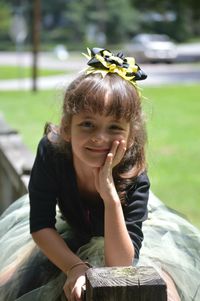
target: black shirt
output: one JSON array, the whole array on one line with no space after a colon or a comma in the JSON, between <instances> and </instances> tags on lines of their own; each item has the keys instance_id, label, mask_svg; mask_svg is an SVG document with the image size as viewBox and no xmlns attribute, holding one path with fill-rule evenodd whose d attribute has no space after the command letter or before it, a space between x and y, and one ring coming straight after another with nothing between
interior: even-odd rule
<instances>
[{"instance_id":1,"label":"black shirt","mask_svg":"<svg viewBox=\"0 0 200 301\"><path fill-rule=\"evenodd\" d=\"M35 232L44 228L55 228L56 220L56 204L58 204L63 217L71 226L74 231L76 240L79 242L79 246L86 243L94 236L104 236L104 205L103 200L92 202L86 200L79 194L73 162L71 153L69 151L64 153L60 152L45 136L41 140L38 147L37 153L31 174L29 185L30 209L30 233ZM139 257L139 252L143 238L142 227L142 223L147 217L147 204L150 184L146 173L142 173L127 190L126 195L126 205L123 206L123 211L128 232L135 247L135 257Z\"/></svg>"}]
</instances>

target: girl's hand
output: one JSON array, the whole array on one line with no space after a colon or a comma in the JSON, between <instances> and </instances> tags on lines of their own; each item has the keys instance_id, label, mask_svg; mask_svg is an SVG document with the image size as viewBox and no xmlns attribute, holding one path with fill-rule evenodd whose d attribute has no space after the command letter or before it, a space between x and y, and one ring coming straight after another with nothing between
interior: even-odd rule
<instances>
[{"instance_id":1,"label":"girl's hand","mask_svg":"<svg viewBox=\"0 0 200 301\"><path fill-rule=\"evenodd\" d=\"M110 200L113 201L119 201L119 199L114 183L112 173L113 167L120 163L125 153L126 149L126 144L124 140L120 140L122 141L113 141L112 147L107 155L104 165L99 168L94 168L95 186L100 195L103 200L105 205L106 205L108 201L110 205Z\"/></svg>"},{"instance_id":2,"label":"girl's hand","mask_svg":"<svg viewBox=\"0 0 200 301\"><path fill-rule=\"evenodd\" d=\"M89 266L84 265L80 265L71 270L67 277L67 279L63 288L65 295L66 296L68 301L80 301L82 300L81 297L82 288L85 284L85 272L87 271L88 267Z\"/></svg>"}]
</instances>

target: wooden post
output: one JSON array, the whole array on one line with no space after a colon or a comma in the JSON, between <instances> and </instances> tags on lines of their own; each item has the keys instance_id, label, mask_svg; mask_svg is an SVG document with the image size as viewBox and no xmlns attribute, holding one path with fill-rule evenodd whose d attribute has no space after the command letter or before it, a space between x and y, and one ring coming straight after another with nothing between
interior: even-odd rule
<instances>
[{"instance_id":1,"label":"wooden post","mask_svg":"<svg viewBox=\"0 0 200 301\"><path fill-rule=\"evenodd\" d=\"M33 3L33 51L32 49L33 55L33 59L32 76L33 84L32 89L33 91L37 91L37 85L38 67L38 56L40 40L40 34L41 16L41 5L40 0L34 0Z\"/></svg>"},{"instance_id":2,"label":"wooden post","mask_svg":"<svg viewBox=\"0 0 200 301\"><path fill-rule=\"evenodd\" d=\"M104 268L93 268L89 269L86 273L86 293L85 300L88 301L154 301L167 301L167 296L166 285L164 281L155 270L153 267L108 267Z\"/></svg>"}]
</instances>

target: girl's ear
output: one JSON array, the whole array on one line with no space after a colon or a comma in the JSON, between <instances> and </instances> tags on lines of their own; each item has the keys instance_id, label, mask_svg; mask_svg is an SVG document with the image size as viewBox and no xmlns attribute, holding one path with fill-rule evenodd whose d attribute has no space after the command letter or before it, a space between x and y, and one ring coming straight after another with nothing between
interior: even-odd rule
<instances>
[{"instance_id":1,"label":"girl's ear","mask_svg":"<svg viewBox=\"0 0 200 301\"><path fill-rule=\"evenodd\" d=\"M71 140L71 136L68 134L66 133L65 132L63 137L66 142L70 142Z\"/></svg>"},{"instance_id":2,"label":"girl's ear","mask_svg":"<svg viewBox=\"0 0 200 301\"><path fill-rule=\"evenodd\" d=\"M61 134L63 138L66 142L70 142L71 141L71 137L70 128L69 127L65 125L65 127L62 127L62 133Z\"/></svg>"}]
</instances>

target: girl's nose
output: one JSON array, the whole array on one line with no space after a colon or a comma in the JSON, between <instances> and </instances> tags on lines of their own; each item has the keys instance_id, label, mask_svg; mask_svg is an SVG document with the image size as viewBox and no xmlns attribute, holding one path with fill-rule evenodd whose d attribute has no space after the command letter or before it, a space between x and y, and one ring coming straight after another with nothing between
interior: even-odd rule
<instances>
[{"instance_id":1,"label":"girl's nose","mask_svg":"<svg viewBox=\"0 0 200 301\"><path fill-rule=\"evenodd\" d=\"M93 143L97 143L106 142L107 141L107 137L105 133L99 132L100 133L96 133L92 136L91 140Z\"/></svg>"},{"instance_id":2,"label":"girl's nose","mask_svg":"<svg viewBox=\"0 0 200 301\"><path fill-rule=\"evenodd\" d=\"M92 142L96 143L100 140L98 138L94 137L92 137L91 140Z\"/></svg>"}]
</instances>

